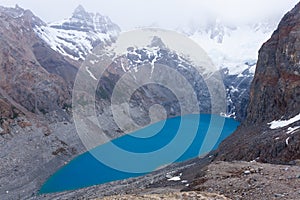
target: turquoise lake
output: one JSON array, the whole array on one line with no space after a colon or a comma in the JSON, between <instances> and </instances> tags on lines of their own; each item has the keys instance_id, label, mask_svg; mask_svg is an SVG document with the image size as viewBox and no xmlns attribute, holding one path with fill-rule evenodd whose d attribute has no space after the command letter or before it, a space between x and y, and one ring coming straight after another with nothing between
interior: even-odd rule
<instances>
[{"instance_id":1,"label":"turquoise lake","mask_svg":"<svg viewBox=\"0 0 300 200\"><path fill-rule=\"evenodd\" d=\"M64 166L60 169L46 181L40 189L40 193L50 193L77 189L94 185L106 183L112 181L135 177L147 174L147 172L131 172L130 169L135 168L140 169L144 168L146 171L150 172L164 165L174 162L181 162L198 156L208 151L201 148L205 143L214 143L207 146L211 146L210 150L216 149L220 143L233 132L234 132L239 124L236 120L215 115L205 114L198 115L192 114L168 119L148 126L142 129L118 138L80 155ZM132 152L133 155L145 155L149 152L154 152L154 154L144 158L125 156L121 153L119 154L115 147L117 147L125 152ZM117 167L109 167L108 163L114 166L119 166L119 169L129 169L128 171L124 170L118 170ZM214 135L218 130L221 134ZM100 159L96 159L94 155L99 156ZM168 145L170 148L163 152ZM157 157L156 152L161 154ZM197 125L196 129L192 127Z\"/></svg>"}]
</instances>

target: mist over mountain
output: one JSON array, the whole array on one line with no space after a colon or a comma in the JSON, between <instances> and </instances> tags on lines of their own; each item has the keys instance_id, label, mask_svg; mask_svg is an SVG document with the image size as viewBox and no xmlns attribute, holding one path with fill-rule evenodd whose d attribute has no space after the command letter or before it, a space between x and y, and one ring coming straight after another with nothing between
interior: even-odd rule
<instances>
[{"instance_id":1,"label":"mist over mountain","mask_svg":"<svg viewBox=\"0 0 300 200\"><path fill-rule=\"evenodd\" d=\"M72 15L75 8L80 4L87 10L94 13L100 12L103 15L108 16L124 30L130 30L139 27L147 26L155 24L160 27L173 30L179 27L186 27L190 22L201 23L206 22L207 19L218 18L227 23L231 23L237 25L257 22L263 19L271 18L275 16L280 18L296 4L297 0L282 1L280 0L251 0L253 1L226 0L226 2L222 0L201 1L195 0L188 0L184 1L178 0L174 1L170 0L161 1L157 0L149 1L132 0L127 2L120 0L113 0L108 2L104 0L100 0L96 2L88 0L66 0L62 2L57 0L50 1L39 3L33 0L2 0L0 4L13 7L17 4L26 9L29 9L43 20L48 23L59 21L67 18Z\"/></svg>"}]
</instances>

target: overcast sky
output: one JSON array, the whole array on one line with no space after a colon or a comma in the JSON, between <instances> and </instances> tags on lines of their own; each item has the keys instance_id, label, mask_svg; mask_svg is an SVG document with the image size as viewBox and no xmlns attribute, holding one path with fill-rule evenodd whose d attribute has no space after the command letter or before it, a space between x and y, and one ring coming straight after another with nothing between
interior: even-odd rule
<instances>
[{"instance_id":1,"label":"overcast sky","mask_svg":"<svg viewBox=\"0 0 300 200\"><path fill-rule=\"evenodd\" d=\"M31 10L44 21L49 22L61 20L69 17L75 8L80 4L89 12L97 12L108 16L124 30L140 26L158 25L164 28L174 28L184 24L188 24L191 20L198 21L208 16L216 16L225 21L229 21L234 23L238 23L257 20L262 18L266 18L275 15L283 16L288 11L294 7L298 0L0 0L0 5L5 6L13 6L17 4L22 7Z\"/></svg>"}]
</instances>

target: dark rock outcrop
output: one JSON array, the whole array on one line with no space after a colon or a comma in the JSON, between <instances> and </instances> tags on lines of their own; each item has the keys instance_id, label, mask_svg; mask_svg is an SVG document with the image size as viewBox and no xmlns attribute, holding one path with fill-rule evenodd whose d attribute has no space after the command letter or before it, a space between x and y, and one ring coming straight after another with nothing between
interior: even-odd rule
<instances>
[{"instance_id":1,"label":"dark rock outcrop","mask_svg":"<svg viewBox=\"0 0 300 200\"><path fill-rule=\"evenodd\" d=\"M247 124L265 122L283 117L286 118L290 118L299 113L300 109L300 66L299 62L300 58L300 43L299 41L300 37L299 33L300 29L300 5L298 4L294 9L284 16L277 29L273 34L270 40L264 44L259 53L259 58L255 75L251 88L251 100L248 111Z\"/></svg>"},{"instance_id":2,"label":"dark rock outcrop","mask_svg":"<svg viewBox=\"0 0 300 200\"><path fill-rule=\"evenodd\" d=\"M250 98L250 102L246 119L239 129L221 144L217 153L217 160L252 160L256 159L263 162L280 163L288 163L300 158L300 130L289 131L289 126L294 127L300 125L300 121L295 122L285 126L271 129L269 123L274 120L287 120L299 114L300 110L300 33L300 3L296 7L284 16L277 29L272 36L262 47L259 52L259 56L255 76L251 86Z\"/></svg>"}]
</instances>

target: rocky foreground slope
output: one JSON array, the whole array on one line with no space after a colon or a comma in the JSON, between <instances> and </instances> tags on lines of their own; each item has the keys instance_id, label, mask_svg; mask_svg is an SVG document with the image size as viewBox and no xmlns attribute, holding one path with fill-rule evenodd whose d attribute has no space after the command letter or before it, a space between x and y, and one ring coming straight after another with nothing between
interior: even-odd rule
<instances>
[{"instance_id":1,"label":"rocky foreground slope","mask_svg":"<svg viewBox=\"0 0 300 200\"><path fill-rule=\"evenodd\" d=\"M125 200L129 199L134 200L139 200L143 199L156 200L167 199L174 200L178 199L183 200L194 200L198 199L205 200L210 200L214 199L223 200L228 200L229 198L224 197L226 196L216 194L201 192L168 192L170 193L160 194L149 194L137 195L139 194L133 195L120 195L105 197L101 199L106 200Z\"/></svg>"},{"instance_id":2,"label":"rocky foreground slope","mask_svg":"<svg viewBox=\"0 0 300 200\"><path fill-rule=\"evenodd\" d=\"M240 161L230 162L214 162L208 165L206 159L194 159L194 160L179 164L174 164L164 169L152 173L143 177L134 178L81 189L78 190L46 195L36 196L30 199L104 199L160 199L208 199L212 200L231 199L243 199L247 200L260 199L283 199L290 200L299 199L300 195L300 179L299 175L300 171L299 165L297 166L266 164L255 162L244 162ZM170 177L176 177L180 175L180 179L176 181L169 181Z\"/></svg>"}]
</instances>

